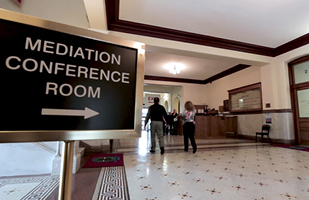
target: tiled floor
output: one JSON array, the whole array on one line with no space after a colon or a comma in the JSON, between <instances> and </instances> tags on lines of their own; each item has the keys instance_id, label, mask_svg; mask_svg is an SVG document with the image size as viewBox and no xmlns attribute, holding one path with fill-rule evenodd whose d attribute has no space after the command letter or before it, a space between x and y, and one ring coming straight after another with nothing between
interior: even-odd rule
<instances>
[{"instance_id":1,"label":"tiled floor","mask_svg":"<svg viewBox=\"0 0 309 200\"><path fill-rule=\"evenodd\" d=\"M149 133L143 132L142 137L138 139L114 141L115 151L124 153L125 173L116 170L119 177L126 175L130 198L132 200L209 200L213 199L226 200L309 200L309 152L287 149L254 142L236 139L197 140L198 148L197 153L193 154L189 148L189 152L183 152L183 145L182 136L165 136L166 148L165 154L161 155L158 148L155 154L149 153ZM98 178L102 172L99 168L82 169L73 177L72 200L121 199L106 195L101 195L100 191L102 179L97 183ZM43 199L52 200L57 199L57 188L46 198L22 198L25 199ZM1 193L5 188L0 185L0 197L5 193ZM13 197L15 191L11 190L10 196Z\"/></svg>"},{"instance_id":2,"label":"tiled floor","mask_svg":"<svg viewBox=\"0 0 309 200\"><path fill-rule=\"evenodd\" d=\"M59 177L57 176L52 176L47 175L43 176L24 177L16 178L8 178L0 179L0 199L3 200L18 200L39 199L38 196L41 199L46 199L51 192L56 188L59 182Z\"/></svg>"},{"instance_id":3,"label":"tiled floor","mask_svg":"<svg viewBox=\"0 0 309 200\"><path fill-rule=\"evenodd\" d=\"M207 150L200 150L195 154L182 152L174 153L168 153L163 156L156 154L144 156L138 155L130 155L125 157L125 163L130 194L132 199L162 200L185 199L199 200L222 199L245 200L249 199L256 200L268 199L266 200L299 199L304 200L309 199L309 153L305 152L267 146L250 146L238 148L226 148Z\"/></svg>"}]
</instances>

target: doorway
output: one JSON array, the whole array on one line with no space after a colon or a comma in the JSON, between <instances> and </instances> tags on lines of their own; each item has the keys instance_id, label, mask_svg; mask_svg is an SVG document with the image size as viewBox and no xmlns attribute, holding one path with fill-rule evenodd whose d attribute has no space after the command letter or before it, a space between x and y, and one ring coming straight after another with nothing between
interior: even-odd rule
<instances>
[{"instance_id":1,"label":"doorway","mask_svg":"<svg viewBox=\"0 0 309 200\"><path fill-rule=\"evenodd\" d=\"M295 60L289 63L289 74L291 82L290 88L291 94L291 98L293 113L293 118L295 126L295 140L296 144L303 145L309 145L309 56L306 56Z\"/></svg>"},{"instance_id":2,"label":"doorway","mask_svg":"<svg viewBox=\"0 0 309 200\"><path fill-rule=\"evenodd\" d=\"M165 101L165 102L164 106L166 111L168 111L169 110L168 101Z\"/></svg>"},{"instance_id":3,"label":"doorway","mask_svg":"<svg viewBox=\"0 0 309 200\"><path fill-rule=\"evenodd\" d=\"M177 96L174 101L174 110L175 108L178 114L180 111L180 100Z\"/></svg>"}]
</instances>

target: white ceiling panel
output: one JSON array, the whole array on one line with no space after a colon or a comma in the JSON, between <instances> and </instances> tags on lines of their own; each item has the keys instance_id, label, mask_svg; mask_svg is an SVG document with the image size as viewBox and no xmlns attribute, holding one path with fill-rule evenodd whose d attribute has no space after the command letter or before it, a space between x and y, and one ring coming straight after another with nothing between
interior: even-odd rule
<instances>
[{"instance_id":1,"label":"white ceiling panel","mask_svg":"<svg viewBox=\"0 0 309 200\"><path fill-rule=\"evenodd\" d=\"M309 32L309 14L308 10L309 4L309 0L259 0L257 1L243 0L157 0L120 0L120 19L135 22L162 27L185 31L222 38L275 48Z\"/></svg>"}]
</instances>

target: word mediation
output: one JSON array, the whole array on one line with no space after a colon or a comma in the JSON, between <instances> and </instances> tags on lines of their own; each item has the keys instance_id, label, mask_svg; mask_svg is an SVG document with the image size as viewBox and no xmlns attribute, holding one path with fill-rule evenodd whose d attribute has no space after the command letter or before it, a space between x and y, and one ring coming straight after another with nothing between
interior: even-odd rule
<instances>
[{"instance_id":1,"label":"word mediation","mask_svg":"<svg viewBox=\"0 0 309 200\"><path fill-rule=\"evenodd\" d=\"M56 62L53 60L40 60L33 58L23 58L20 56L13 55L6 58L5 65L9 70L23 70L27 72L34 73L45 74L53 76L70 77L74 77L80 79L87 79L97 81L102 81L123 84L129 84L130 73L112 69L122 64L121 63L121 55L116 55L113 53L92 49L73 46L46 40L43 41L39 39L34 40L30 37L26 37L24 46L25 50L35 52L46 54L55 55L58 57L66 57L70 59L79 59L91 61L90 63L101 63L100 66L105 66L109 69L87 66L82 66L70 63ZM99 87L93 88L92 86L74 85L67 83L59 84L55 82L46 82L46 88L45 93L46 95L51 94L55 95L68 96L74 95L77 97L100 98L101 94L101 88Z\"/></svg>"}]
</instances>

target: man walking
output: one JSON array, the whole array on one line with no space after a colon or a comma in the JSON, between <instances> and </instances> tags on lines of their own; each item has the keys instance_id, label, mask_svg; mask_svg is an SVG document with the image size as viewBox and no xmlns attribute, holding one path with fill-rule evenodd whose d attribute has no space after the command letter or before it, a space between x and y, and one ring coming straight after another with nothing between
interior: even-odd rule
<instances>
[{"instance_id":1,"label":"man walking","mask_svg":"<svg viewBox=\"0 0 309 200\"><path fill-rule=\"evenodd\" d=\"M163 130L163 122L167 123L166 122L166 120L167 116L165 108L161 105L159 105L159 99L160 98L156 97L154 99L154 104L149 107L145 122L144 129L146 129L146 126L150 118L151 120L151 148L150 152L153 153L155 152L156 143L155 138L155 134L157 134L157 137L159 141L160 151L161 149L161 154L164 154L164 149Z\"/></svg>"}]
</instances>

